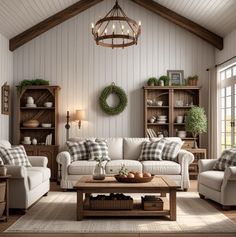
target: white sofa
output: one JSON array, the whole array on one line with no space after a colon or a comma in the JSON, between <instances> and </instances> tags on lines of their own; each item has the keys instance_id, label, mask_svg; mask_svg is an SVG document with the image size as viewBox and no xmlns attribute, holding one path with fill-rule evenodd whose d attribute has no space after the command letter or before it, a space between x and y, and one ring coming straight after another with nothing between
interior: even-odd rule
<instances>
[{"instance_id":1,"label":"white sofa","mask_svg":"<svg viewBox=\"0 0 236 237\"><path fill-rule=\"evenodd\" d=\"M232 205L236 205L236 167L232 166L227 168L223 171L213 170L213 166L217 161L217 159L203 159L198 162L199 166L198 185L198 191L201 198L208 198L217 202L221 204L225 210Z\"/></svg>"},{"instance_id":2,"label":"white sofa","mask_svg":"<svg viewBox=\"0 0 236 237\"><path fill-rule=\"evenodd\" d=\"M190 184L189 177L189 164L193 162L194 158L193 154L185 150L180 150L178 157L177 162L169 161L165 160L161 161L138 161L140 154L142 146L142 141L149 141L149 138L99 138L107 141L109 157L112 159L107 162L105 166L106 174L110 175L117 174L119 170L123 164L131 171L138 171L149 172L156 175L162 175L167 176L172 179L183 189L188 189ZM69 151L61 151L57 157L57 161L60 166L60 173L61 179L60 184L62 189L71 189L82 175L91 175L93 171L97 161L91 161L83 160L71 162L71 157ZM71 138L70 141L76 141L78 142L87 139L95 140L95 138ZM168 138L167 139L181 142L181 138ZM158 140L157 138L154 140Z\"/></svg>"},{"instance_id":3,"label":"white sofa","mask_svg":"<svg viewBox=\"0 0 236 237\"><path fill-rule=\"evenodd\" d=\"M26 209L39 199L44 195L47 194L50 188L50 178L51 174L50 170L47 166L48 161L47 157L39 156L28 156L30 162L33 167L16 166L10 165L6 165L7 169L7 174L11 176L9 183L9 208L20 209ZM7 148L11 148L11 144L7 141L3 140L0 140L0 146Z\"/></svg>"}]
</instances>

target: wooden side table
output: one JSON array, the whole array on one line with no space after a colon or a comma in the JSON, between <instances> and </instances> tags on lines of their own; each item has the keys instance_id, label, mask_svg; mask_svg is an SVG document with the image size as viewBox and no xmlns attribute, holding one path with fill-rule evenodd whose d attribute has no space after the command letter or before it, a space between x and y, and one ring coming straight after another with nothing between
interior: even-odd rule
<instances>
[{"instance_id":1,"label":"wooden side table","mask_svg":"<svg viewBox=\"0 0 236 237\"><path fill-rule=\"evenodd\" d=\"M5 200L6 204L5 209L2 216L0 217L0 221L8 221L9 215L9 179L11 176L12 175L8 175L4 176L0 176L0 182L6 182L5 198Z\"/></svg>"},{"instance_id":2,"label":"wooden side table","mask_svg":"<svg viewBox=\"0 0 236 237\"><path fill-rule=\"evenodd\" d=\"M189 151L190 152L194 155L195 158L192 164L190 164L189 169L189 174L191 179L197 179L197 176L199 172L198 163L199 160L202 159L206 159L206 156L207 150L203 148L199 148L195 149L191 148L186 148L185 150Z\"/></svg>"}]
</instances>

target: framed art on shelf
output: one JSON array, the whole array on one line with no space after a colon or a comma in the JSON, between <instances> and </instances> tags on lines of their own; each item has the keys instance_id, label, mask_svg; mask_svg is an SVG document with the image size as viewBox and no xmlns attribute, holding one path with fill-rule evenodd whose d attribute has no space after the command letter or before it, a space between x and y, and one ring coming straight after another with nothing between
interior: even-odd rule
<instances>
[{"instance_id":1,"label":"framed art on shelf","mask_svg":"<svg viewBox=\"0 0 236 237\"><path fill-rule=\"evenodd\" d=\"M10 86L6 83L2 86L1 91L1 113L7 115L9 115L10 111Z\"/></svg>"},{"instance_id":2,"label":"framed art on shelf","mask_svg":"<svg viewBox=\"0 0 236 237\"><path fill-rule=\"evenodd\" d=\"M167 70L167 74L170 79L171 83L171 85L182 85L184 81L184 71L182 70Z\"/></svg>"}]
</instances>

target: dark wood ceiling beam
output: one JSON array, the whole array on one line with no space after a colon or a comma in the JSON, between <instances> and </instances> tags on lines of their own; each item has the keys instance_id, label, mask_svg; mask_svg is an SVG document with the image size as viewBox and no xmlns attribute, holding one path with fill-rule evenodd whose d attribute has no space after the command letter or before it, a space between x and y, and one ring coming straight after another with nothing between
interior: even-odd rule
<instances>
[{"instance_id":1,"label":"dark wood ceiling beam","mask_svg":"<svg viewBox=\"0 0 236 237\"><path fill-rule=\"evenodd\" d=\"M43 33L54 27L59 24L71 18L84 11L98 3L104 1L102 0L80 0L80 1L59 12L54 15L35 25L27 30L12 38L9 43L9 49L12 51L16 49L31 40Z\"/></svg>"},{"instance_id":2,"label":"dark wood ceiling beam","mask_svg":"<svg viewBox=\"0 0 236 237\"><path fill-rule=\"evenodd\" d=\"M152 0L130 0L132 1L152 12L153 12L166 19L193 33L204 40L221 50L223 49L223 38L210 31L205 28L186 18L163 6Z\"/></svg>"}]
</instances>

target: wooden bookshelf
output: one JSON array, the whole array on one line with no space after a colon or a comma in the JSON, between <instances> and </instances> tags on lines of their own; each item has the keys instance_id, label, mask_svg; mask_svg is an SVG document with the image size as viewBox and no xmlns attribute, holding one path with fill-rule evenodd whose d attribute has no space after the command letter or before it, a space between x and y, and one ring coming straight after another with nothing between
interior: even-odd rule
<instances>
[{"instance_id":1,"label":"wooden bookshelf","mask_svg":"<svg viewBox=\"0 0 236 237\"><path fill-rule=\"evenodd\" d=\"M144 96L144 136L147 137L147 129L153 129L156 134L162 133L166 136L172 137L173 136L177 136L177 131L185 131L185 125L184 121L178 124L176 120L177 116L185 116L187 111L194 106L200 105L200 87L194 86L143 86ZM165 123L156 123L158 122L151 123L150 120L152 116L156 117L161 115L165 115L167 119ZM194 140L191 134L188 132L186 138L182 138L182 140L186 141L186 144ZM157 101L163 101L162 106L156 105ZM147 102L151 100L154 103L151 105ZM181 103L178 101L182 101ZM198 142L199 144L199 137Z\"/></svg>"}]
</instances>

